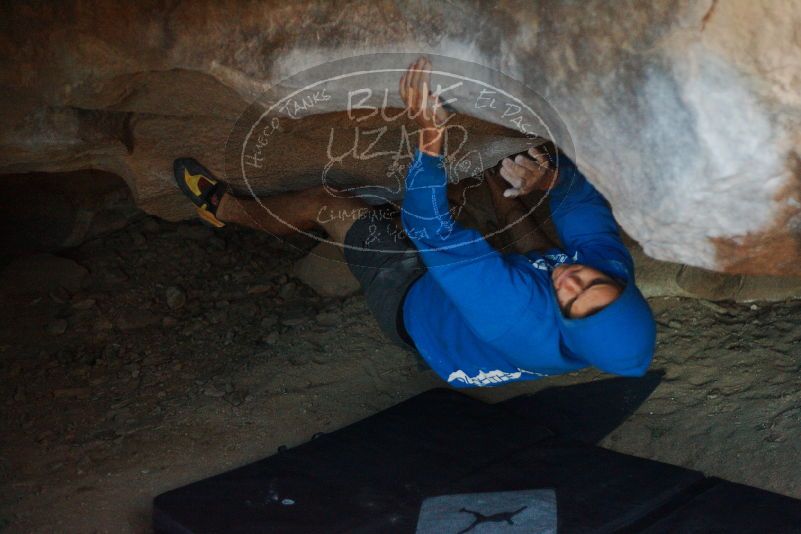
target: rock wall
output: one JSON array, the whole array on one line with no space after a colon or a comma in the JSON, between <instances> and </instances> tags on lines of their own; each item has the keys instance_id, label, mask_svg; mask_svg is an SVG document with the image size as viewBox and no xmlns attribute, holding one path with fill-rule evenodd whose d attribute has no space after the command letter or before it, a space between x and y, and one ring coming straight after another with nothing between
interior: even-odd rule
<instances>
[{"instance_id":1,"label":"rock wall","mask_svg":"<svg viewBox=\"0 0 801 534\"><path fill-rule=\"evenodd\" d=\"M225 143L239 116L274 83L316 65L361 54L399 52L439 54L481 64L523 82L551 105L565 124L567 139L557 139L610 201L621 225L651 257L712 269L739 273L800 274L801 82L801 11L793 1L761 0L630 2L543 2L248 2L244 1L4 3L0 9L0 84L4 96L0 101L0 174L96 169L119 175L127 182L139 207L169 220L192 216L191 207L180 197L171 179L171 161L186 154L202 159L214 171L225 175ZM297 152L275 160L260 186L271 191L303 186L310 177L298 170L305 148L316 142L310 127L296 131ZM510 132L493 131L490 124L475 123L494 144L498 157ZM314 123L321 131L340 120L339 109L324 109ZM352 167L344 170L364 177L381 169ZM505 153L520 149L512 142Z\"/></svg>"}]
</instances>

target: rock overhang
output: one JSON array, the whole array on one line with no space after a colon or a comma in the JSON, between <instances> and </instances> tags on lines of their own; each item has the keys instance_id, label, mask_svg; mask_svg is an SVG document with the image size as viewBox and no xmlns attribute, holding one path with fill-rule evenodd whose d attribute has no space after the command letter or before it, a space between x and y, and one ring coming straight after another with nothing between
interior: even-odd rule
<instances>
[{"instance_id":1,"label":"rock overhang","mask_svg":"<svg viewBox=\"0 0 801 534\"><path fill-rule=\"evenodd\" d=\"M158 13L140 6L65 4L38 13L12 6L5 8L9 25L30 31L7 30L2 84L9 89L9 119L0 129L0 169L4 172L47 171L99 168L123 176L144 210L171 219L191 216L170 179L170 163L178 154L202 157L215 172L226 173L225 141L243 111L279 81L339 59L385 52L426 53L469 61L516 80L541 97L558 113L573 144L568 152L610 202L621 225L653 257L714 269L751 273L798 274L798 155L801 150L801 74L792 60L801 46L792 30L801 15L774 2L732 2L640 4L620 14L620 6L599 2L565 4L556 2L463 4L459 10L445 3L348 4L349 17L338 17L338 8L314 3L279 7L229 1L225 9L210 3ZM281 189L303 186L302 174L276 168L277 181L264 189ZM320 108L320 122L344 110ZM503 153L504 133L495 147ZM379 172L367 165L364 176ZM486 120L478 110L469 115Z\"/></svg>"}]
</instances>

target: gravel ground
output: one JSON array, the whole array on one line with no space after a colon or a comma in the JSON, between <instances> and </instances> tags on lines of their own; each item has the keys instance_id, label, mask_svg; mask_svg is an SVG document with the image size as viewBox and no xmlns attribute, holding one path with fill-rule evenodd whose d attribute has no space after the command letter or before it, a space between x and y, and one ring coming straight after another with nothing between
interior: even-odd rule
<instances>
[{"instance_id":1,"label":"gravel ground","mask_svg":"<svg viewBox=\"0 0 801 534\"><path fill-rule=\"evenodd\" d=\"M49 271L58 283L42 283L37 294L20 290L25 283L6 279L2 306L0 419L5 423L0 442L0 529L4 532L148 532L151 497L163 491L272 454L281 445L292 446L308 440L316 432L331 431L442 383L430 372L418 367L415 357L384 341L360 296L324 299L290 276L292 264L315 244L309 240L287 244L251 231L228 227L216 232L194 223L173 224L145 218L117 233L61 255L86 268L64 269L60 262ZM646 402L600 444L611 449L694 468L715 475L801 498L801 350L801 301L745 305L673 298L651 300L659 324L658 349L653 368L665 371L662 382ZM603 374L588 370L540 381L471 392L482 400L497 401L547 387L602 379Z\"/></svg>"}]
</instances>

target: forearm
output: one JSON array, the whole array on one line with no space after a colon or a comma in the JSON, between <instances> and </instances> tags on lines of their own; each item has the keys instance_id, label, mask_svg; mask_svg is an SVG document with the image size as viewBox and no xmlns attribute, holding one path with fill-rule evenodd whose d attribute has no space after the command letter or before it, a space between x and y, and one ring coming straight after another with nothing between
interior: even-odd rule
<instances>
[{"instance_id":1,"label":"forearm","mask_svg":"<svg viewBox=\"0 0 801 534\"><path fill-rule=\"evenodd\" d=\"M549 194L551 216L565 250L569 254L580 250L585 260L589 261L590 257L595 256L608 260L614 259L624 266L629 276L633 273L633 261L629 252L621 239L617 225L609 205L603 197L583 176L573 162L566 158L560 162L560 177L557 186Z\"/></svg>"},{"instance_id":2,"label":"forearm","mask_svg":"<svg viewBox=\"0 0 801 534\"><path fill-rule=\"evenodd\" d=\"M419 142L418 146L420 151L427 154L435 157L440 155L442 151L443 139L443 130L438 128L424 128L420 130L419 137Z\"/></svg>"},{"instance_id":3,"label":"forearm","mask_svg":"<svg viewBox=\"0 0 801 534\"><path fill-rule=\"evenodd\" d=\"M456 228L450 209L447 193L447 177L442 157L428 154L419 148L407 172L401 220L405 231L419 250L438 250L451 244L452 238L451 234Z\"/></svg>"},{"instance_id":4,"label":"forearm","mask_svg":"<svg viewBox=\"0 0 801 534\"><path fill-rule=\"evenodd\" d=\"M495 251L477 232L465 228L455 221L451 212L447 192L447 177L441 156L433 157L418 150L407 174L406 187L401 219L405 231L420 252L428 266L474 260Z\"/></svg>"},{"instance_id":5,"label":"forearm","mask_svg":"<svg viewBox=\"0 0 801 534\"><path fill-rule=\"evenodd\" d=\"M566 158L560 159L559 172L560 176L556 187L551 190L549 196L549 203L551 215L562 242L566 248L577 249L599 237L610 235L617 235L617 226L607 202L600 194L586 179L573 162Z\"/></svg>"}]
</instances>

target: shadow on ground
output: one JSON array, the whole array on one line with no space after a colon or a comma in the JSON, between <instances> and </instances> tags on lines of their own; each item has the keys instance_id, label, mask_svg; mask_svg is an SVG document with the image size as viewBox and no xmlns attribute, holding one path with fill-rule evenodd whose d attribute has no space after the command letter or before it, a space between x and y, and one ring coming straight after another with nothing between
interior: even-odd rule
<instances>
[{"instance_id":1,"label":"shadow on ground","mask_svg":"<svg viewBox=\"0 0 801 534\"><path fill-rule=\"evenodd\" d=\"M504 401L500 405L516 414L530 418L553 431L559 437L595 444L599 442L628 419L649 397L661 382L664 373L660 371L651 371L641 378L614 378L572 385L552 387L532 394L523 395Z\"/></svg>"}]
</instances>

